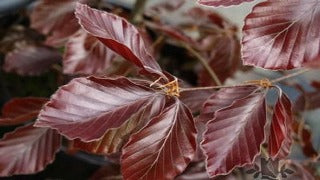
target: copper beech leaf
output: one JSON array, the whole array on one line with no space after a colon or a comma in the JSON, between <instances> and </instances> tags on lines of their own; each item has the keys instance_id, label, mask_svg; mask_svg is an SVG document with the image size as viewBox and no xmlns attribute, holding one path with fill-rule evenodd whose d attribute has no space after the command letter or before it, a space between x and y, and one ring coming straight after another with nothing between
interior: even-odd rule
<instances>
[{"instance_id":1,"label":"copper beech leaf","mask_svg":"<svg viewBox=\"0 0 320 180\"><path fill-rule=\"evenodd\" d=\"M136 132L142 128L147 122L162 111L165 103L165 98L153 102L148 106L137 111L132 117L119 127L110 130L105 133L103 137L96 141L88 142L83 142L78 139L74 140L73 144L73 148L95 154L107 155L108 154L120 152L120 150L124 144L128 141L130 135Z\"/></svg>"},{"instance_id":2,"label":"copper beech leaf","mask_svg":"<svg viewBox=\"0 0 320 180\"><path fill-rule=\"evenodd\" d=\"M75 14L78 19L83 29L84 29L90 34L98 38L101 42L114 51L136 65L141 68L146 72L160 76L166 78L157 62L156 61L149 51L144 40L137 29L125 19L110 13L103 11L93 9L83 4L77 3L76 10Z\"/></svg>"},{"instance_id":3,"label":"copper beech leaf","mask_svg":"<svg viewBox=\"0 0 320 180\"><path fill-rule=\"evenodd\" d=\"M71 139L79 138L81 140L86 142L100 139L110 128L118 128L142 109L152 105L156 101L162 101L165 95L161 93L158 93L146 86L139 85L131 81L124 77L112 78L107 78L90 76L86 78L76 78L66 85L61 87L51 98L49 102L45 105L40 113L35 125L39 127L49 127L57 130L68 138ZM154 107L160 109L162 107Z\"/></svg>"},{"instance_id":4,"label":"copper beech leaf","mask_svg":"<svg viewBox=\"0 0 320 180\"><path fill-rule=\"evenodd\" d=\"M286 94L285 95L279 87L278 89L280 93L277 103L275 104L273 117L272 118L270 134L268 145L270 155L273 159L278 158L282 159L286 157L289 153L292 142L291 134L293 130L292 129L293 117L292 110L292 106L290 101Z\"/></svg>"},{"instance_id":5,"label":"copper beech leaf","mask_svg":"<svg viewBox=\"0 0 320 180\"><path fill-rule=\"evenodd\" d=\"M190 110L192 110L192 112L196 112L200 110L203 104L214 91L215 90L210 89L209 90L205 90L187 91L182 91L181 90L179 99L186 105L187 105Z\"/></svg>"},{"instance_id":6,"label":"copper beech leaf","mask_svg":"<svg viewBox=\"0 0 320 180\"><path fill-rule=\"evenodd\" d=\"M7 54L3 68L5 72L14 72L20 75L29 75L27 76L39 75L49 70L52 64L60 62L62 58L59 53L59 52L51 48L44 46L40 46L28 45L28 46L21 48L15 50Z\"/></svg>"},{"instance_id":7,"label":"copper beech leaf","mask_svg":"<svg viewBox=\"0 0 320 180\"><path fill-rule=\"evenodd\" d=\"M121 163L122 172L124 179L130 180L141 179L172 179L179 174L182 173L194 156L196 148L196 131L192 115L187 107L175 97L174 102L169 102L160 115L154 118L139 132L131 136L128 143L124 147L122 152Z\"/></svg>"},{"instance_id":8,"label":"copper beech leaf","mask_svg":"<svg viewBox=\"0 0 320 180\"><path fill-rule=\"evenodd\" d=\"M318 57L320 57L320 29L318 28L320 25L320 0L288 0L284 1L280 0L268 0L268 1L257 4L246 18L245 25L243 29L242 52L243 61L245 65L252 65L268 69L291 69L300 67L313 61Z\"/></svg>"},{"instance_id":9,"label":"copper beech leaf","mask_svg":"<svg viewBox=\"0 0 320 180\"><path fill-rule=\"evenodd\" d=\"M255 91L243 98L234 100L231 105L221 109L215 112L212 119L207 124L207 129L204 133L203 140L201 144L206 157L207 171L211 177L224 174L228 174L233 168L240 166L244 166L245 164L252 163L254 159L260 152L260 146L264 140L264 127L266 123L266 115L265 92L261 91Z\"/></svg>"},{"instance_id":10,"label":"copper beech leaf","mask_svg":"<svg viewBox=\"0 0 320 180\"><path fill-rule=\"evenodd\" d=\"M255 86L236 86L238 87L230 88L224 88L216 92L211 94L211 95L204 103L202 107L200 115L198 120L205 123L210 120L214 117L214 113L219 110L226 107L230 106L235 100L239 99L244 98L249 95L255 91L257 91L259 87Z\"/></svg>"},{"instance_id":11,"label":"copper beech leaf","mask_svg":"<svg viewBox=\"0 0 320 180\"><path fill-rule=\"evenodd\" d=\"M26 126L17 128L15 131L5 134L3 138L0 141L0 176L9 176L17 174L32 174L38 172L42 170L49 164L54 160L55 154L59 149L61 145L61 136L54 130L46 128L39 128L35 127L31 124Z\"/></svg>"},{"instance_id":12,"label":"copper beech leaf","mask_svg":"<svg viewBox=\"0 0 320 180\"><path fill-rule=\"evenodd\" d=\"M198 3L203 5L210 6L216 6L214 7L221 6L225 6L238 5L242 3L247 2L254 1L252 0L198 0Z\"/></svg>"},{"instance_id":13,"label":"copper beech leaf","mask_svg":"<svg viewBox=\"0 0 320 180\"><path fill-rule=\"evenodd\" d=\"M48 35L47 42L48 45L57 46L63 45L73 33L75 33L80 27L74 14L74 9L78 0L43 0L37 2L31 14L31 27L37 30L43 34ZM81 1L84 2L84 0Z\"/></svg>"},{"instance_id":14,"label":"copper beech leaf","mask_svg":"<svg viewBox=\"0 0 320 180\"><path fill-rule=\"evenodd\" d=\"M234 36L225 36L219 37L219 35L213 35L211 41L209 35L207 39L203 40L204 41L210 40L213 45L210 50L203 52L204 56L208 61L209 66L211 67L218 76L221 82L223 82L234 74L238 68L241 61L240 50L240 44L238 39ZM204 86L217 85L213 81L207 70L201 66L199 73L198 82L199 85Z\"/></svg>"},{"instance_id":15,"label":"copper beech leaf","mask_svg":"<svg viewBox=\"0 0 320 180\"><path fill-rule=\"evenodd\" d=\"M70 38L66 45L66 49L63 60L63 72L69 74L100 74L106 72L106 69L110 66L116 55L113 51L106 47L96 38L92 36L83 30L81 29Z\"/></svg>"},{"instance_id":16,"label":"copper beech leaf","mask_svg":"<svg viewBox=\"0 0 320 180\"><path fill-rule=\"evenodd\" d=\"M27 121L32 120L37 118L38 114L42 107L48 100L47 98L27 97L23 98L16 98L12 99L3 106L2 110L2 114L0 118L0 126L6 126L17 125L23 123Z\"/></svg>"}]
</instances>

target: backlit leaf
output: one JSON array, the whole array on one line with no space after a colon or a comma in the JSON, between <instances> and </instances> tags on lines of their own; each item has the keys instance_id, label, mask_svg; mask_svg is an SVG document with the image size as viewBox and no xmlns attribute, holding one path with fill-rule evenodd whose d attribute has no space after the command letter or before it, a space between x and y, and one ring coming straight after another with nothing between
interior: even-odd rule
<instances>
[{"instance_id":1,"label":"backlit leaf","mask_svg":"<svg viewBox=\"0 0 320 180\"><path fill-rule=\"evenodd\" d=\"M104 155L119 152L122 147L127 141L130 135L141 129L147 122L155 116L159 114L163 109L164 103L165 98L155 101L145 108L141 109L136 113L128 120L118 128L115 128L108 131L106 133L102 138L96 141L90 142L83 142L78 139L74 140L73 148L89 152L89 153L100 154Z\"/></svg>"},{"instance_id":2,"label":"backlit leaf","mask_svg":"<svg viewBox=\"0 0 320 180\"><path fill-rule=\"evenodd\" d=\"M92 36L83 30L81 28L77 33L70 37L69 41L66 45L66 49L63 60L63 69L64 73L71 74L100 74L106 72L106 69L110 66L112 61L116 56L116 55L113 51L106 47L96 38Z\"/></svg>"},{"instance_id":3,"label":"backlit leaf","mask_svg":"<svg viewBox=\"0 0 320 180\"><path fill-rule=\"evenodd\" d=\"M61 137L55 130L44 128L37 128L30 125L18 128L14 131L6 134L4 136L0 141L0 176L9 176L17 174L32 174L40 171L44 169L46 165L50 164L54 160L55 154L59 149L61 145Z\"/></svg>"},{"instance_id":4,"label":"backlit leaf","mask_svg":"<svg viewBox=\"0 0 320 180\"><path fill-rule=\"evenodd\" d=\"M49 100L45 98L27 97L25 98L16 98L12 99L3 106L2 110L2 114L0 118L0 126L7 126L20 124L30 120L36 119L37 116L42 107L42 106Z\"/></svg>"},{"instance_id":5,"label":"backlit leaf","mask_svg":"<svg viewBox=\"0 0 320 180\"><path fill-rule=\"evenodd\" d=\"M146 86L138 85L124 77L114 78L116 79L106 78L101 78L92 76L85 78L76 78L66 85L61 87L51 98L51 99L44 107L40 113L37 121L35 125L39 127L48 127L56 129L65 136L70 139L74 139L78 138L86 142L100 139L109 129L119 127L143 108L149 106L156 101L161 101L164 97L163 93L158 93ZM161 107L156 108L161 109Z\"/></svg>"},{"instance_id":6,"label":"backlit leaf","mask_svg":"<svg viewBox=\"0 0 320 180\"><path fill-rule=\"evenodd\" d=\"M30 76L35 75L39 75L44 72L48 71L52 64L57 63L62 59L62 58L59 53L55 50L45 46L35 46L31 45L18 49L17 49L7 54L3 68L6 72L14 72L20 75L28 75Z\"/></svg>"},{"instance_id":7,"label":"backlit leaf","mask_svg":"<svg viewBox=\"0 0 320 180\"><path fill-rule=\"evenodd\" d=\"M288 97L278 88L280 92L280 94L277 102L274 108L274 112L271 124L271 129L268 146L270 155L273 159L278 158L282 159L286 157L289 153L292 141L291 135L292 131L293 116L292 111L292 106L290 101Z\"/></svg>"},{"instance_id":8,"label":"backlit leaf","mask_svg":"<svg viewBox=\"0 0 320 180\"><path fill-rule=\"evenodd\" d=\"M254 159L260 151L260 146L264 140L264 127L266 123L266 115L265 92L261 91L256 91L241 99L234 100L232 104L215 112L212 120L207 123L207 129L204 134L204 139L201 144L206 156L207 171L211 177L223 174L227 174L234 168L240 166L244 166L245 164L252 163Z\"/></svg>"},{"instance_id":9,"label":"backlit leaf","mask_svg":"<svg viewBox=\"0 0 320 180\"><path fill-rule=\"evenodd\" d=\"M300 67L313 61L320 56L320 0L288 0L284 1L280 0L268 0L268 1L260 3L254 7L252 11L246 18L243 30L243 47L242 49L243 61L245 65L252 65L268 69L291 69Z\"/></svg>"},{"instance_id":10,"label":"backlit leaf","mask_svg":"<svg viewBox=\"0 0 320 180\"><path fill-rule=\"evenodd\" d=\"M149 73L156 74L165 78L165 76L162 72L161 68L152 56L148 49L145 42L141 36L136 28L124 19L120 17L113 14L107 12L94 9L82 4L78 3L76 9L76 17L78 18L81 25L87 32L96 37L104 44L111 49L144 70L144 71Z\"/></svg>"},{"instance_id":11,"label":"backlit leaf","mask_svg":"<svg viewBox=\"0 0 320 180\"><path fill-rule=\"evenodd\" d=\"M214 7L221 6L225 6L238 5L244 2L249 2L254 0L198 0L198 3L203 5L210 6L216 6Z\"/></svg>"},{"instance_id":12,"label":"backlit leaf","mask_svg":"<svg viewBox=\"0 0 320 180\"><path fill-rule=\"evenodd\" d=\"M194 156L196 147L196 131L191 113L185 105L181 103L178 99L174 99L174 102L168 105L160 115L152 119L147 126L137 133L131 136L130 140L123 149L121 160L122 171L124 179L130 180L141 179L172 179L177 175L184 171L187 166Z\"/></svg>"}]
</instances>

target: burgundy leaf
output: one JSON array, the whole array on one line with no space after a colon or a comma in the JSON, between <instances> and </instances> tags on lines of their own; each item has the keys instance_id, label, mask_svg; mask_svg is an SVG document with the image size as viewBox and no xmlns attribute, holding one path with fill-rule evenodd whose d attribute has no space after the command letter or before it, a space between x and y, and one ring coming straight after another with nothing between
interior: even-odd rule
<instances>
[{"instance_id":1,"label":"burgundy leaf","mask_svg":"<svg viewBox=\"0 0 320 180\"><path fill-rule=\"evenodd\" d=\"M139 110L126 122L121 125L120 127L112 129L106 132L104 136L100 139L96 141L88 142L83 142L78 139L74 140L73 149L77 149L85 151L91 153L105 155L119 152L122 147L127 141L130 135L136 132L142 128L148 121L159 114L163 109L164 103L165 98L155 101L147 107Z\"/></svg>"},{"instance_id":2,"label":"burgundy leaf","mask_svg":"<svg viewBox=\"0 0 320 180\"><path fill-rule=\"evenodd\" d=\"M47 71L48 71L51 65L58 62L62 59L59 53L60 52L55 51L55 50L45 46L35 46L29 45L31 46L24 47L13 51L6 56L4 65L3 67L6 72L15 72L20 75L27 75L31 76L34 75L38 75Z\"/></svg>"},{"instance_id":3,"label":"burgundy leaf","mask_svg":"<svg viewBox=\"0 0 320 180\"><path fill-rule=\"evenodd\" d=\"M45 98L25 97L27 98L16 98L12 99L3 106L2 111L2 116L0 119L0 126L6 126L17 125L36 118L43 105L49 100Z\"/></svg>"},{"instance_id":4,"label":"burgundy leaf","mask_svg":"<svg viewBox=\"0 0 320 180\"><path fill-rule=\"evenodd\" d=\"M47 42L48 45L57 46L63 45L73 33L75 33L80 27L74 14L74 9L78 0L43 0L38 2L32 12L31 17L31 27L46 35L49 35Z\"/></svg>"},{"instance_id":5,"label":"burgundy leaf","mask_svg":"<svg viewBox=\"0 0 320 180\"><path fill-rule=\"evenodd\" d=\"M17 174L30 174L38 172L44 169L46 165L50 164L54 160L55 154L59 149L61 145L61 136L55 131L50 129L44 128L37 128L32 125L22 127L18 128L14 131L6 134L4 136L0 141L0 176L9 176Z\"/></svg>"},{"instance_id":6,"label":"burgundy leaf","mask_svg":"<svg viewBox=\"0 0 320 180\"><path fill-rule=\"evenodd\" d=\"M314 81L311 83L312 87L313 87L320 90L320 81Z\"/></svg>"},{"instance_id":7,"label":"burgundy leaf","mask_svg":"<svg viewBox=\"0 0 320 180\"><path fill-rule=\"evenodd\" d=\"M244 98L254 92L258 90L259 86L236 86L238 87L228 88L223 88L217 92L213 93L205 102L203 105L200 116L199 121L201 121L205 123L209 120L211 120L214 115L215 112L223 108L228 107L232 104L235 100Z\"/></svg>"},{"instance_id":8,"label":"burgundy leaf","mask_svg":"<svg viewBox=\"0 0 320 180\"><path fill-rule=\"evenodd\" d=\"M196 112L200 110L203 104L211 95L214 91L215 90L210 89L209 90L205 90L187 91L181 91L179 99L186 105L188 106L188 108L194 112Z\"/></svg>"},{"instance_id":9,"label":"burgundy leaf","mask_svg":"<svg viewBox=\"0 0 320 180\"><path fill-rule=\"evenodd\" d=\"M63 69L64 73L71 74L100 74L106 72L106 69L110 66L112 61L116 56L116 55L113 51L106 47L96 38L92 36L83 30L81 29L75 34L71 37L66 45L66 49L63 60Z\"/></svg>"},{"instance_id":10,"label":"burgundy leaf","mask_svg":"<svg viewBox=\"0 0 320 180\"><path fill-rule=\"evenodd\" d=\"M198 3L203 5L210 6L216 6L214 7L221 6L225 6L238 5L242 3L247 2L254 1L252 0L198 0Z\"/></svg>"},{"instance_id":11,"label":"burgundy leaf","mask_svg":"<svg viewBox=\"0 0 320 180\"><path fill-rule=\"evenodd\" d=\"M292 141L291 135L292 129L293 117L292 110L292 106L290 101L286 94L285 95L279 87L280 94L277 102L274 108L274 112L271 124L271 130L269 140L269 151L270 155L273 159L277 158L282 159L286 157L289 153Z\"/></svg>"},{"instance_id":12,"label":"burgundy leaf","mask_svg":"<svg viewBox=\"0 0 320 180\"><path fill-rule=\"evenodd\" d=\"M158 93L147 87L135 84L135 83L123 77L112 79L95 77L91 76L86 78L76 78L66 85L61 87L51 98L51 100L46 104L41 112L35 125L39 127L48 127L56 129L65 136L70 139L80 138L81 140L86 142L100 139L110 128L118 128L128 120L137 114L139 110L147 107L151 105L156 101L162 101L166 97L162 93ZM161 107L157 107L156 109L161 109Z\"/></svg>"},{"instance_id":13,"label":"burgundy leaf","mask_svg":"<svg viewBox=\"0 0 320 180\"><path fill-rule=\"evenodd\" d=\"M130 140L123 149L121 160L122 171L124 178L129 180L142 179L172 179L177 175L184 171L187 166L194 156L196 147L196 131L191 113L186 106L177 99L171 104L167 105L163 112L158 116L152 119L147 126L137 133L131 136Z\"/></svg>"},{"instance_id":14,"label":"burgundy leaf","mask_svg":"<svg viewBox=\"0 0 320 180\"><path fill-rule=\"evenodd\" d=\"M208 40L212 42L209 42L215 45L209 47L211 49L202 53L208 60L209 67L210 66L218 76L221 82L224 82L228 78L232 76L236 71L238 69L241 57L240 56L240 44L238 39L234 36L227 36L217 37L213 36L211 41L209 36L204 41ZM204 86L217 85L213 81L207 70L202 66L201 66L198 79L198 84Z\"/></svg>"},{"instance_id":15,"label":"burgundy leaf","mask_svg":"<svg viewBox=\"0 0 320 180\"><path fill-rule=\"evenodd\" d=\"M113 14L91 8L85 5L78 3L76 9L76 17L78 18L81 25L87 32L96 37L104 44L111 49L144 70L146 72L158 75L165 78L165 76L162 72L161 68L155 60L148 51L148 47L146 47L146 44L136 28L124 19Z\"/></svg>"},{"instance_id":16,"label":"burgundy leaf","mask_svg":"<svg viewBox=\"0 0 320 180\"><path fill-rule=\"evenodd\" d=\"M182 31L176 27L160 23L161 22L150 22L146 21L146 23L147 27L152 29L153 30L157 32L160 32L167 36L179 41L183 41L182 42L194 44L195 42L187 35Z\"/></svg>"},{"instance_id":17,"label":"burgundy leaf","mask_svg":"<svg viewBox=\"0 0 320 180\"><path fill-rule=\"evenodd\" d=\"M280 0L270 0L265 2L260 3L254 7L251 13L247 16L243 30L243 46L242 51L243 61L245 65L252 65L269 69L291 69L303 66L304 64L314 60L320 56L320 29L318 28L320 25L320 0L288 0L284 1Z\"/></svg>"},{"instance_id":18,"label":"burgundy leaf","mask_svg":"<svg viewBox=\"0 0 320 180\"><path fill-rule=\"evenodd\" d=\"M238 166L244 166L245 164L252 163L254 159L260 151L260 146L264 140L264 127L266 123L266 115L265 92L257 91L244 98L235 100L234 100L232 104L215 112L212 120L207 123L207 129L204 134L204 139L202 142L202 147L206 156L207 170L210 176L214 176L223 174L227 174L234 168ZM229 102L228 97L225 97Z\"/></svg>"}]
</instances>

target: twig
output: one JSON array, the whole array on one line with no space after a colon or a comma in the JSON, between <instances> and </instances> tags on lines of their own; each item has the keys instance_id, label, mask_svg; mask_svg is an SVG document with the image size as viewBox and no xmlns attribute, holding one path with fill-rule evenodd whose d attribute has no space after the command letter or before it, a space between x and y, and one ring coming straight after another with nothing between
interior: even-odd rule
<instances>
[{"instance_id":1,"label":"twig","mask_svg":"<svg viewBox=\"0 0 320 180\"><path fill-rule=\"evenodd\" d=\"M143 19L143 14L145 6L146 6L147 0L136 0L136 1L131 17L131 22L135 24L136 24L140 23Z\"/></svg>"},{"instance_id":2,"label":"twig","mask_svg":"<svg viewBox=\"0 0 320 180\"><path fill-rule=\"evenodd\" d=\"M180 88L180 92L190 91L205 90L215 89L228 88L243 86L254 85L256 85L256 83L244 83L240 84L234 85L229 85L213 86L203 87L187 88Z\"/></svg>"},{"instance_id":3,"label":"twig","mask_svg":"<svg viewBox=\"0 0 320 180\"><path fill-rule=\"evenodd\" d=\"M309 69L303 69L294 73L283 76L279 78L275 79L270 82L274 83L277 83L284 80L297 76L305 73L311 70Z\"/></svg>"},{"instance_id":4,"label":"twig","mask_svg":"<svg viewBox=\"0 0 320 180\"><path fill-rule=\"evenodd\" d=\"M205 59L197 52L190 46L188 44L182 43L183 46L193 55L197 58L207 71L214 82L219 86L223 85L222 84L217 75L209 65L206 59Z\"/></svg>"},{"instance_id":5,"label":"twig","mask_svg":"<svg viewBox=\"0 0 320 180\"><path fill-rule=\"evenodd\" d=\"M243 86L254 85L259 85L256 83L248 82L250 83L244 83L235 85L217 86L202 87L190 88L181 88L181 90L180 92L190 91L205 90L215 89L228 88ZM271 83L277 83L281 81L289 79L300 75L310 71L310 69L303 69L301 70L291 74L286 75L282 77L271 80Z\"/></svg>"}]
</instances>

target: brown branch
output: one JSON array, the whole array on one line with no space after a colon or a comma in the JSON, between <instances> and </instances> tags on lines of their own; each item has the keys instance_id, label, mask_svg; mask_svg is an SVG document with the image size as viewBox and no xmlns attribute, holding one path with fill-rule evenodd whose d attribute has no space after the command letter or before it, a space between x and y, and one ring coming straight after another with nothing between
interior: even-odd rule
<instances>
[{"instance_id":1,"label":"brown branch","mask_svg":"<svg viewBox=\"0 0 320 180\"><path fill-rule=\"evenodd\" d=\"M249 82L235 85L217 86L202 87L188 88L181 88L181 91L179 92L189 91L206 90L215 89L228 88L241 86L254 85L259 85L259 83L256 83L252 81L247 81ZM302 69L302 70L289 74L279 78L274 79L269 82L273 83L276 83L292 78L300 75L310 71L310 69Z\"/></svg>"}]
</instances>

